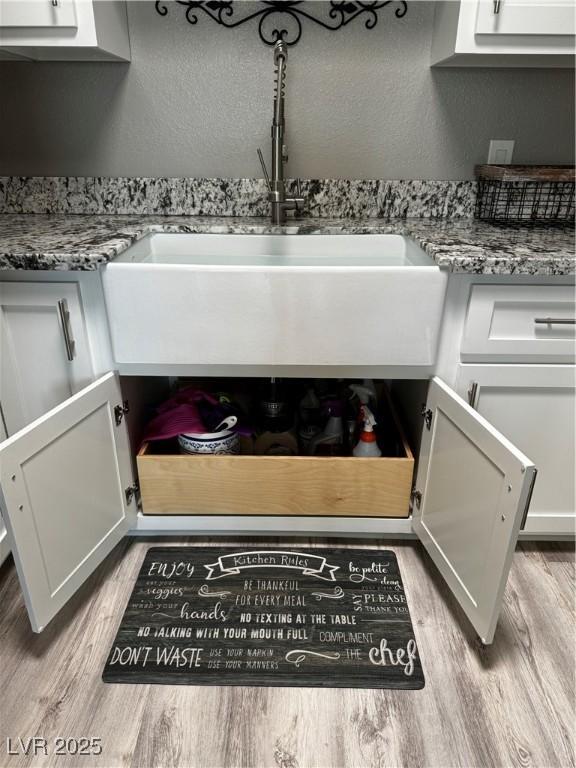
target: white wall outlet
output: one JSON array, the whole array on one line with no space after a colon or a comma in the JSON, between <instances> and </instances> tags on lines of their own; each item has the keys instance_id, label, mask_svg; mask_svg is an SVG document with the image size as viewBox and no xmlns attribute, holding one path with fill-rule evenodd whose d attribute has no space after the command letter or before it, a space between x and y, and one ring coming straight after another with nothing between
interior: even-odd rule
<instances>
[{"instance_id":1,"label":"white wall outlet","mask_svg":"<svg viewBox=\"0 0 576 768\"><path fill-rule=\"evenodd\" d=\"M515 142L514 140L490 140L487 164L511 164Z\"/></svg>"}]
</instances>

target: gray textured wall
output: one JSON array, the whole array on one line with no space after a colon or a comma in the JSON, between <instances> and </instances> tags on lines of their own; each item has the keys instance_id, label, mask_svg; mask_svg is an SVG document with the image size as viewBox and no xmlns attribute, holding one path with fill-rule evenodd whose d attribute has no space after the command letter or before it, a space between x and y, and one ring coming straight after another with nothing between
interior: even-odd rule
<instances>
[{"instance_id":1,"label":"gray textured wall","mask_svg":"<svg viewBox=\"0 0 576 768\"><path fill-rule=\"evenodd\" d=\"M165 20L156 14L153 2L128 2L133 59L130 65L103 63L0 63L0 175L261 176L255 150L260 145L268 156L273 80L271 51L259 42L254 24L234 31L222 30L203 18L196 28L185 23L182 9L172 8ZM412 1L405 19L395 20L391 10L382 10L377 28L369 32L358 22L334 35L306 25L300 45L290 51L287 100L289 125L290 173L307 177L460 179L471 178L473 164L485 161L489 138L516 138L515 162L574 162L574 73L568 70L431 70L428 66L434 3Z\"/></svg>"}]
</instances>

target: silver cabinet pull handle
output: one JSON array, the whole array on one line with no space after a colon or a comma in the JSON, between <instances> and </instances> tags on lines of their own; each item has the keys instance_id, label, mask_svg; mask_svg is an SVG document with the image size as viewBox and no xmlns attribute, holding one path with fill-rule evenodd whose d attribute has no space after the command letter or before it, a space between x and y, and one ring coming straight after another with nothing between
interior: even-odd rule
<instances>
[{"instance_id":1,"label":"silver cabinet pull handle","mask_svg":"<svg viewBox=\"0 0 576 768\"><path fill-rule=\"evenodd\" d=\"M467 392L468 403L472 408L476 408L477 399L478 395L478 386L479 386L477 381L472 381Z\"/></svg>"},{"instance_id":2,"label":"silver cabinet pull handle","mask_svg":"<svg viewBox=\"0 0 576 768\"><path fill-rule=\"evenodd\" d=\"M75 357L75 340L74 340L70 324L70 313L68 309L67 299L62 299L58 301L58 310L61 322L61 326L65 344L67 357L68 361L73 361Z\"/></svg>"},{"instance_id":3,"label":"silver cabinet pull handle","mask_svg":"<svg viewBox=\"0 0 576 768\"><path fill-rule=\"evenodd\" d=\"M499 13L500 10L501 0L493 0L493 11L495 15Z\"/></svg>"},{"instance_id":4,"label":"silver cabinet pull handle","mask_svg":"<svg viewBox=\"0 0 576 768\"><path fill-rule=\"evenodd\" d=\"M547 325L552 324L576 325L576 318L564 318L542 317L534 318L534 323Z\"/></svg>"}]
</instances>

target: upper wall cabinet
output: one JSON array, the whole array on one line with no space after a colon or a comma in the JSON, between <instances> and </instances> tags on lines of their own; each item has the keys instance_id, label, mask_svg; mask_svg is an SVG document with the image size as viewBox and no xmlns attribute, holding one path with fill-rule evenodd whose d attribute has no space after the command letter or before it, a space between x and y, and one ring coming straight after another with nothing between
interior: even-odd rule
<instances>
[{"instance_id":1,"label":"upper wall cabinet","mask_svg":"<svg viewBox=\"0 0 576 768\"><path fill-rule=\"evenodd\" d=\"M1 8L1 18L2 26L16 28L20 27L51 28L78 28L76 10L76 3L72 0L52 0L48 2L44 0L3 0Z\"/></svg>"},{"instance_id":2,"label":"upper wall cabinet","mask_svg":"<svg viewBox=\"0 0 576 768\"><path fill-rule=\"evenodd\" d=\"M437 3L432 48L432 65L445 66L539 67L574 67L576 0L447 0Z\"/></svg>"},{"instance_id":3,"label":"upper wall cabinet","mask_svg":"<svg viewBox=\"0 0 576 768\"><path fill-rule=\"evenodd\" d=\"M28 60L75 61L130 61L130 51L126 3L122 0L0 0L0 58L16 57Z\"/></svg>"}]
</instances>

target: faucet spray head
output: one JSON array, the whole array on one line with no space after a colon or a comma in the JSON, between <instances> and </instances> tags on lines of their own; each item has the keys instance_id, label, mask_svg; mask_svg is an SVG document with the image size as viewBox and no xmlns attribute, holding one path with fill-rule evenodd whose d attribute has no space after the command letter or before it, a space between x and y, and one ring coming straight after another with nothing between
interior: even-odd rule
<instances>
[{"instance_id":1,"label":"faucet spray head","mask_svg":"<svg viewBox=\"0 0 576 768\"><path fill-rule=\"evenodd\" d=\"M286 61L288 55L286 43L281 39L276 41L274 48L274 62L277 66L281 57Z\"/></svg>"},{"instance_id":2,"label":"faucet spray head","mask_svg":"<svg viewBox=\"0 0 576 768\"><path fill-rule=\"evenodd\" d=\"M287 51L286 43L280 39L275 43L274 50L275 79L274 110L274 125L279 126L284 124L284 108L285 86Z\"/></svg>"}]
</instances>

